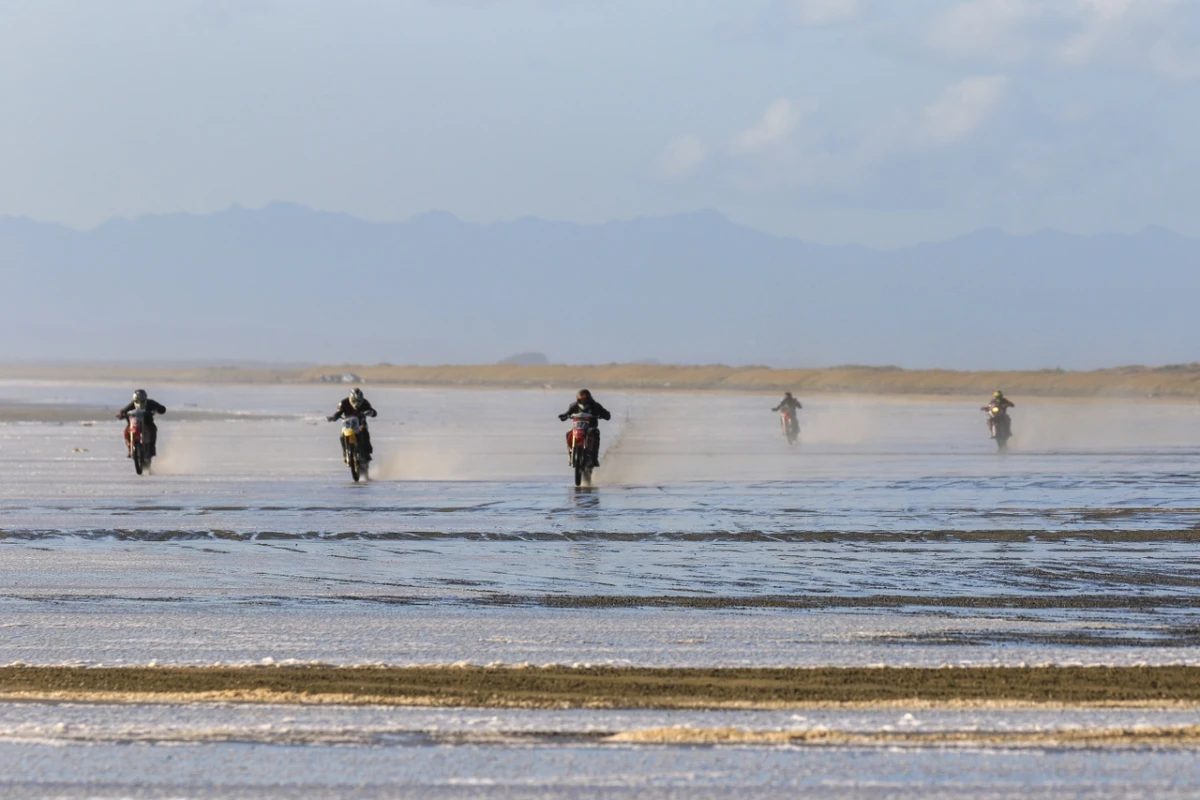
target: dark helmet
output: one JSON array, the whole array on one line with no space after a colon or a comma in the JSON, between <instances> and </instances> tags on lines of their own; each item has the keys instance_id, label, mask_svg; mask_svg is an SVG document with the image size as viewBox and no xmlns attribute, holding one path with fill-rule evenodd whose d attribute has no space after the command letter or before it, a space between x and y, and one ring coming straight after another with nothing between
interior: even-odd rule
<instances>
[{"instance_id":1,"label":"dark helmet","mask_svg":"<svg viewBox=\"0 0 1200 800\"><path fill-rule=\"evenodd\" d=\"M792 393L789 391L785 391L785 393L784 397L789 399L792 398Z\"/></svg>"},{"instance_id":2,"label":"dark helmet","mask_svg":"<svg viewBox=\"0 0 1200 800\"><path fill-rule=\"evenodd\" d=\"M138 389L132 394L132 399L135 405L144 405L147 399L147 392L143 389Z\"/></svg>"},{"instance_id":3,"label":"dark helmet","mask_svg":"<svg viewBox=\"0 0 1200 800\"><path fill-rule=\"evenodd\" d=\"M588 389L580 389L577 394L577 401L582 403L583 402L590 402L592 399L592 395Z\"/></svg>"}]
</instances>

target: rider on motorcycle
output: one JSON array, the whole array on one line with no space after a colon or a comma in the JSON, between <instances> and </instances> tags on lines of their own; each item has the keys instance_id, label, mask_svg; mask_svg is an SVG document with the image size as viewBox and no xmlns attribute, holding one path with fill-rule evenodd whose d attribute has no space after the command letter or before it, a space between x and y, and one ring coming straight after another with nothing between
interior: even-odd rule
<instances>
[{"instance_id":1,"label":"rider on motorcycle","mask_svg":"<svg viewBox=\"0 0 1200 800\"><path fill-rule=\"evenodd\" d=\"M798 412L802 408L802 404L792 396L791 392L787 391L780 403L771 410L784 413L784 423L786 427L785 433L790 444L799 433Z\"/></svg>"},{"instance_id":2,"label":"rider on motorcycle","mask_svg":"<svg viewBox=\"0 0 1200 800\"><path fill-rule=\"evenodd\" d=\"M593 467L599 467L598 457L600 442L600 433L598 423L600 419L611 420L611 413L593 399L589 389L581 389L577 394L576 401L570 405L566 412L558 416L563 422L573 415L579 413L592 414L589 439L592 443L591 453L589 453Z\"/></svg>"},{"instance_id":3,"label":"rider on motorcycle","mask_svg":"<svg viewBox=\"0 0 1200 800\"><path fill-rule=\"evenodd\" d=\"M802 404L794 398L791 392L787 391L779 404L770 410L777 412L788 410L795 418L795 412L802 408Z\"/></svg>"},{"instance_id":4,"label":"rider on motorcycle","mask_svg":"<svg viewBox=\"0 0 1200 800\"><path fill-rule=\"evenodd\" d=\"M373 451L366 422L366 417L376 417L377 413L368 400L366 400L360 388L354 387L346 398L341 400L335 413L326 419L331 422L343 417L358 417L360 424L360 439L362 451L369 460Z\"/></svg>"},{"instance_id":5,"label":"rider on motorcycle","mask_svg":"<svg viewBox=\"0 0 1200 800\"><path fill-rule=\"evenodd\" d=\"M990 402L986 405L981 407L981 410L989 412L988 419L988 426L990 438L996 438L995 425L995 420L997 415L1006 413L1008 408L1015 407L1015 403L1013 403L1006 398L1001 390L997 389L994 393ZM993 408L999 409L995 416L991 412Z\"/></svg>"},{"instance_id":6,"label":"rider on motorcycle","mask_svg":"<svg viewBox=\"0 0 1200 800\"><path fill-rule=\"evenodd\" d=\"M133 393L131 401L118 412L117 418L125 420L127 424L124 431L124 436L128 449L130 436L129 415L135 408L144 408L146 412L144 418L145 431L149 434L148 447L148 453L151 458L156 457L157 427L154 418L155 414L165 414L167 411L166 407L156 401L148 399L145 389L138 389ZM126 456L132 459L132 449L130 448Z\"/></svg>"}]
</instances>

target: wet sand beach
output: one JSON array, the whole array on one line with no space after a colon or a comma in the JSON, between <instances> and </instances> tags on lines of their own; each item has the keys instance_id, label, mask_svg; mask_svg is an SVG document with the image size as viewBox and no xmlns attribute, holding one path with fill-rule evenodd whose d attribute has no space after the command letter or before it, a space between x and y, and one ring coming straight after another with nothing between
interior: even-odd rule
<instances>
[{"instance_id":1,"label":"wet sand beach","mask_svg":"<svg viewBox=\"0 0 1200 800\"><path fill-rule=\"evenodd\" d=\"M974 398L804 396L800 445L788 448L761 393L603 392L611 411L595 486L571 487L557 415L568 398L556 389L482 390L366 386L381 416L371 424L378 457L370 482L354 484L338 455L337 428L324 420L346 387L316 384L147 386L173 413L161 419L160 459L140 478L125 460L115 410L129 394L110 383L0 382L10 413L0 423L0 666L0 788L6 797L560 797L764 797L782 794L1049 797L1190 797L1199 781L1200 681L1200 406L1179 402L1018 400L1011 451L996 453Z\"/></svg>"}]
</instances>

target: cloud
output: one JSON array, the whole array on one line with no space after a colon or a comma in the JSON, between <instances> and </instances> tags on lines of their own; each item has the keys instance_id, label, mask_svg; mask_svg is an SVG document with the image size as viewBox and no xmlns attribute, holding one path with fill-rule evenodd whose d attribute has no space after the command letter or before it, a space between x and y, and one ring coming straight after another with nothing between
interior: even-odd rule
<instances>
[{"instance_id":1,"label":"cloud","mask_svg":"<svg viewBox=\"0 0 1200 800\"><path fill-rule=\"evenodd\" d=\"M1145 66L1154 66L1152 55L1155 49L1169 39L1175 26L1185 14L1196 15L1195 3L1178 0L1074 0L1072 9L1078 20L1078 29L1058 46L1057 54L1068 65L1084 65L1107 56L1114 56L1127 62L1140 62Z\"/></svg>"},{"instance_id":2,"label":"cloud","mask_svg":"<svg viewBox=\"0 0 1200 800\"><path fill-rule=\"evenodd\" d=\"M787 20L795 24L807 27L814 27L846 22L856 18L860 11L860 0L780 0L780 9Z\"/></svg>"},{"instance_id":3,"label":"cloud","mask_svg":"<svg viewBox=\"0 0 1200 800\"><path fill-rule=\"evenodd\" d=\"M826 191L847 196L915 163L929 165L952 156L940 152L944 146L966 141L995 113L1007 90L1007 76L974 76L946 85L925 107L902 107L886 110L871 120L860 120L848 129L814 114L811 124L799 126L802 116L790 99L782 98L770 104L757 124L735 135L727 153L732 157L722 165L729 168L723 173L744 193L753 194L792 189L814 192ZM974 148L960 149L960 155L972 153Z\"/></svg>"},{"instance_id":4,"label":"cloud","mask_svg":"<svg viewBox=\"0 0 1200 800\"><path fill-rule=\"evenodd\" d=\"M669 143L660 157L658 164L658 172L662 177L671 178L682 178L692 173L707 160L709 153L708 147L696 137L691 135L681 137Z\"/></svg>"},{"instance_id":5,"label":"cloud","mask_svg":"<svg viewBox=\"0 0 1200 800\"><path fill-rule=\"evenodd\" d=\"M1150 53L1153 67L1158 74L1176 81L1185 82L1200 80L1200 52L1193 44L1185 45L1176 40L1164 39L1152 46Z\"/></svg>"},{"instance_id":6,"label":"cloud","mask_svg":"<svg viewBox=\"0 0 1200 800\"><path fill-rule=\"evenodd\" d=\"M778 99L768 107L759 123L740 133L734 138L731 149L735 154L748 155L757 154L776 147L786 141L799 123L800 115L787 98Z\"/></svg>"},{"instance_id":7,"label":"cloud","mask_svg":"<svg viewBox=\"0 0 1200 800\"><path fill-rule=\"evenodd\" d=\"M1098 64L1140 71L1175 80L1200 79L1200 4L1192 0L959 0L931 19L925 40L933 50L956 60L1008 65L1033 62L1051 68L1081 69Z\"/></svg>"},{"instance_id":8,"label":"cloud","mask_svg":"<svg viewBox=\"0 0 1200 800\"><path fill-rule=\"evenodd\" d=\"M929 44L952 57L963 58L996 57L1006 60L1019 59L1026 54L1029 45L1019 36L1024 25L1042 15L1043 8L1028 0L971 0L955 5L934 18L928 37Z\"/></svg>"},{"instance_id":9,"label":"cloud","mask_svg":"<svg viewBox=\"0 0 1200 800\"><path fill-rule=\"evenodd\" d=\"M925 109L923 122L918 131L918 140L923 143L942 145L954 143L971 135L993 111L1003 96L1008 80L1001 76L976 76L959 81L945 88L934 102Z\"/></svg>"}]
</instances>

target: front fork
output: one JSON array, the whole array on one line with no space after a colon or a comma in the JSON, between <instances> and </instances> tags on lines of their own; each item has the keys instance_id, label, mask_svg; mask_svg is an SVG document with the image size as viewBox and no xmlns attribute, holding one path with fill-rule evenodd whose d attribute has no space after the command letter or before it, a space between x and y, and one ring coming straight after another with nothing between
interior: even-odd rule
<instances>
[{"instance_id":1,"label":"front fork","mask_svg":"<svg viewBox=\"0 0 1200 800\"><path fill-rule=\"evenodd\" d=\"M586 434L583 447L585 457L595 464L599 462L598 453L598 431L593 430L589 430ZM566 442L569 461L573 460L574 440L574 431L568 431L566 438Z\"/></svg>"},{"instance_id":2,"label":"front fork","mask_svg":"<svg viewBox=\"0 0 1200 800\"><path fill-rule=\"evenodd\" d=\"M584 440L583 449L586 458L595 459L594 451L596 440L594 431L588 431ZM566 445L569 461L573 467L574 450L575 444L575 430L570 430L566 436Z\"/></svg>"}]
</instances>

